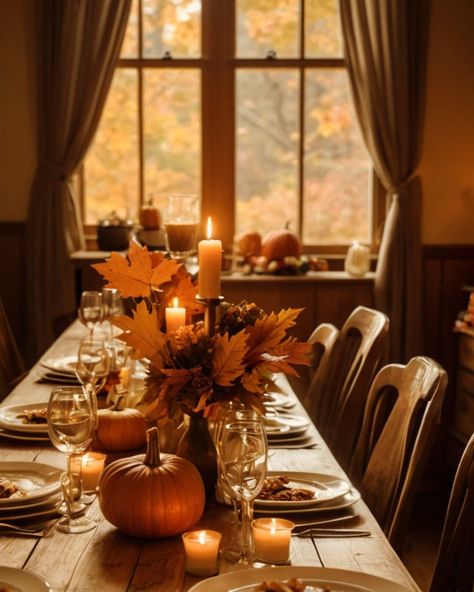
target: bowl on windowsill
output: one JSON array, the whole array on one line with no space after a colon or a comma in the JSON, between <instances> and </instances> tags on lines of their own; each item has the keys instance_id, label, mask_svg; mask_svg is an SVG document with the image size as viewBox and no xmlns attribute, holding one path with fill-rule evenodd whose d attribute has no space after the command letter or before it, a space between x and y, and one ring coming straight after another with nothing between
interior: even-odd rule
<instances>
[{"instance_id":1,"label":"bowl on windowsill","mask_svg":"<svg viewBox=\"0 0 474 592\"><path fill-rule=\"evenodd\" d=\"M97 241L99 249L103 251L119 251L127 249L133 234L136 229L136 225L131 220L121 219L116 212L112 212L108 218L99 221L97 227Z\"/></svg>"}]
</instances>

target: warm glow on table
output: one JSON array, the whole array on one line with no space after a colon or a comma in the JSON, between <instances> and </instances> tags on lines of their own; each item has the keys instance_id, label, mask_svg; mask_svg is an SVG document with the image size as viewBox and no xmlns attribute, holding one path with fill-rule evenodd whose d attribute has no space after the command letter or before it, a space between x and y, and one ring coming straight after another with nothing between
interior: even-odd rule
<instances>
[{"instance_id":1,"label":"warm glow on table","mask_svg":"<svg viewBox=\"0 0 474 592\"><path fill-rule=\"evenodd\" d=\"M106 455L98 452L88 452L82 456L82 467L81 472L83 488L86 491L94 491L97 487L100 475L104 468L104 466Z\"/></svg>"},{"instance_id":2,"label":"warm glow on table","mask_svg":"<svg viewBox=\"0 0 474 592\"><path fill-rule=\"evenodd\" d=\"M186 315L186 309L183 307L179 307L178 297L173 298L173 307L166 307L165 312L166 324L166 328L167 332L173 332L179 329L180 327L185 325Z\"/></svg>"},{"instance_id":3,"label":"warm glow on table","mask_svg":"<svg viewBox=\"0 0 474 592\"><path fill-rule=\"evenodd\" d=\"M255 554L256 558L267 563L286 563L289 559L289 551L291 536L291 532L295 524L288 520L277 518L261 518L253 521L252 524Z\"/></svg>"},{"instance_id":4,"label":"warm glow on table","mask_svg":"<svg viewBox=\"0 0 474 592\"><path fill-rule=\"evenodd\" d=\"M222 254L222 244L220 240L212 239L212 221L209 216L207 230L207 240L200 241L198 246L199 266L199 296L202 298L219 298L220 294Z\"/></svg>"},{"instance_id":5,"label":"warm glow on table","mask_svg":"<svg viewBox=\"0 0 474 592\"><path fill-rule=\"evenodd\" d=\"M199 531L191 531L183 534L182 539L184 544L186 557L186 564L185 568L188 573L199 576L209 576L218 572L217 563L219 547L221 536L219 532L208 530L201 530Z\"/></svg>"}]
</instances>

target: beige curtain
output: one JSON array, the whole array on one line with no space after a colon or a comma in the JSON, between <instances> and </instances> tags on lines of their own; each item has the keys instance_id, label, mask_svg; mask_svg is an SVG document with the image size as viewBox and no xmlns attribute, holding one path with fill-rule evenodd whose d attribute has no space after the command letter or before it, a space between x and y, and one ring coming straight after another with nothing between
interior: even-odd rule
<instances>
[{"instance_id":1,"label":"beige curtain","mask_svg":"<svg viewBox=\"0 0 474 592\"><path fill-rule=\"evenodd\" d=\"M75 310L75 302L73 269L69 259L70 252L84 247L80 212L69 179L83 159L97 128L113 75L125 31L132 0L42 0L38 4L38 104L39 162L32 188L28 215L27 244L28 253L27 264L28 289L27 304L32 358L41 354L55 337L53 327L54 320Z\"/></svg>"},{"instance_id":2,"label":"beige curtain","mask_svg":"<svg viewBox=\"0 0 474 592\"><path fill-rule=\"evenodd\" d=\"M421 228L420 217L421 188L417 172L420 154L423 106L424 100L426 50L430 0L340 0L341 19L346 59L355 106L363 136L375 169L387 192L388 208L377 266L375 284L375 306L390 317L390 347L389 356L391 361L404 361L421 352L422 306Z\"/></svg>"}]
</instances>

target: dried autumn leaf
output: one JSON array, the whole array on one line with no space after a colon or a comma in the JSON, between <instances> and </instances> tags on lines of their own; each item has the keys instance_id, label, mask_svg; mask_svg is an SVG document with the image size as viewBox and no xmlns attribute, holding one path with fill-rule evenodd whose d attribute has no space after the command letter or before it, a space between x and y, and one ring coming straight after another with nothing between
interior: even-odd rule
<instances>
[{"instance_id":1,"label":"dried autumn leaf","mask_svg":"<svg viewBox=\"0 0 474 592\"><path fill-rule=\"evenodd\" d=\"M152 258L146 247L142 247L131 241L127 257L112 252L109 259L102 263L92 265L108 282L107 287L118 289L124 298L150 297L152 285L158 287L163 283L170 281L172 276L176 273L180 266L176 261L162 258L157 264L157 258L153 257L154 267L152 263Z\"/></svg>"},{"instance_id":2,"label":"dried autumn leaf","mask_svg":"<svg viewBox=\"0 0 474 592\"><path fill-rule=\"evenodd\" d=\"M303 309L291 309L281 310L277 315L273 312L262 319L258 319L253 326L249 326L246 330L249 335L248 343L251 354L246 362L256 361L263 352L271 352L286 336L286 330L295 325L295 320Z\"/></svg>"},{"instance_id":3,"label":"dried autumn leaf","mask_svg":"<svg viewBox=\"0 0 474 592\"><path fill-rule=\"evenodd\" d=\"M159 329L156 311L153 309L149 311L145 302L141 301L137 306L136 310L133 314L133 318L126 316L117 317L112 320L113 324L124 331L119 337L131 346L136 349L136 355L150 359L157 367L162 367L164 362L168 360L168 356L166 348L165 335Z\"/></svg>"},{"instance_id":4,"label":"dried autumn leaf","mask_svg":"<svg viewBox=\"0 0 474 592\"><path fill-rule=\"evenodd\" d=\"M245 371L245 366L243 363L243 359L248 350L247 343L247 333L243 330L229 338L228 332L223 335L218 334L215 336L214 347L212 362L214 372L213 375L214 381L221 386L232 386L233 381L241 375Z\"/></svg>"}]
</instances>

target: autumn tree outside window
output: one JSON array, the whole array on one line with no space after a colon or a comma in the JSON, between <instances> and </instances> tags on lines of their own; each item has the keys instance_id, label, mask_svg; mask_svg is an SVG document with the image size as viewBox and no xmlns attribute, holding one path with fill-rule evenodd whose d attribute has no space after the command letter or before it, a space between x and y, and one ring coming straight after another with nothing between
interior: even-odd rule
<instances>
[{"instance_id":1,"label":"autumn tree outside window","mask_svg":"<svg viewBox=\"0 0 474 592\"><path fill-rule=\"evenodd\" d=\"M213 216L216 235L230 248L235 233L256 228L262 233L290 224L300 235L307 250L345 250L353 238L370 244L373 234L373 206L370 163L358 131L343 59L337 0L134 0L123 48L101 124L82 171L82 197L85 223L92 225L112 211L136 219L140 205L151 195L160 206L169 193L197 193L202 196L202 217Z\"/></svg>"}]
</instances>

